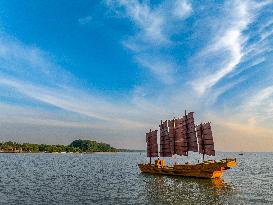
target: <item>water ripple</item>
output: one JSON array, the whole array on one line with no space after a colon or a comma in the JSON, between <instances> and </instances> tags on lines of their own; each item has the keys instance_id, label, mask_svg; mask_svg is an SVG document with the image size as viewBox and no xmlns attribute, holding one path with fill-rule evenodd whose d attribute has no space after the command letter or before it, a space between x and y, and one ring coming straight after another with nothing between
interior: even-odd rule
<instances>
[{"instance_id":1,"label":"water ripple","mask_svg":"<svg viewBox=\"0 0 273 205\"><path fill-rule=\"evenodd\" d=\"M112 154L90 154L86 155L74 154L0 154L0 161L1 170L0 177L0 204L273 204L273 153L248 153L239 157L237 153L218 153L217 158L233 157L237 157L238 166L231 170L227 170L224 175L223 180L211 180L164 176L144 174L140 173L136 163L146 160L144 153L114 153Z\"/></svg>"}]
</instances>

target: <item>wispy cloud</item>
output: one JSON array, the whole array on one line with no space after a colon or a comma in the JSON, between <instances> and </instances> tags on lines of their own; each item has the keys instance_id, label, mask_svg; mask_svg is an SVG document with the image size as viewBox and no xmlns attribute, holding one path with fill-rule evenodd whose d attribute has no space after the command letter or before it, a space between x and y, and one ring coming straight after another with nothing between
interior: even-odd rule
<instances>
[{"instance_id":1,"label":"wispy cloud","mask_svg":"<svg viewBox=\"0 0 273 205\"><path fill-rule=\"evenodd\" d=\"M56 82L60 82L60 78L63 83L74 82L74 77L70 73L63 69L62 69L56 64L54 62L50 55L44 52L40 49L36 47L23 44L23 43L5 34L0 35L0 74L3 74L11 76L15 78L24 79L33 82L38 82L41 84L45 83L47 84L55 84Z\"/></svg>"},{"instance_id":2,"label":"wispy cloud","mask_svg":"<svg viewBox=\"0 0 273 205\"><path fill-rule=\"evenodd\" d=\"M94 119L110 122L115 124L119 124L128 127L146 127L146 125L140 122L126 118L125 113L126 107L120 108L119 104L109 103L101 97L93 95L89 93L85 93L74 88L67 88L58 87L52 88L44 86L37 84L26 83L22 81L4 78L5 79L0 78L0 84L12 87L23 94L31 98L56 107L60 108L64 110L73 112L88 116ZM131 110L128 106L127 111Z\"/></svg>"},{"instance_id":3,"label":"wispy cloud","mask_svg":"<svg viewBox=\"0 0 273 205\"><path fill-rule=\"evenodd\" d=\"M259 2L251 1L227 1L225 5L224 14L225 14L224 19L220 19L223 23L221 26L217 25L216 35L212 35L213 37L211 42L199 55L195 60L207 62L206 66L199 68L201 75L191 83L196 92L200 95L204 94L210 88L215 85L238 68L242 62L248 59L248 54L255 52L257 56L257 52L261 52L260 48L255 49L255 47L261 47L261 41L271 35L271 32L260 32L261 38L258 42L253 42L249 43L250 39L250 32L247 31L251 25L259 15L260 12L263 7L271 3L270 1ZM263 50L266 46L262 46ZM214 57L215 61L211 61Z\"/></svg>"},{"instance_id":4,"label":"wispy cloud","mask_svg":"<svg viewBox=\"0 0 273 205\"><path fill-rule=\"evenodd\" d=\"M273 119L273 85L272 85L264 88L253 93L247 101L243 104L242 108L245 112L246 113L253 116L254 117L262 123L264 123L269 120L269 124Z\"/></svg>"},{"instance_id":5,"label":"wispy cloud","mask_svg":"<svg viewBox=\"0 0 273 205\"><path fill-rule=\"evenodd\" d=\"M124 15L130 19L133 24L133 26L137 28L136 34L123 41L123 45L134 53L136 61L142 66L149 69L154 74L156 78L167 84L171 84L175 82L175 63L171 62L168 60L163 60L169 58L168 54L164 54L163 50L167 47L171 47L174 42L171 40L172 35L179 32L180 28L179 23L189 16L192 12L191 4L185 0L179 0L168 2L163 1L160 5L153 8L147 0L142 2L137 0L134 1L120 0L118 1L107 1L108 5L117 10L124 9L125 13Z\"/></svg>"},{"instance_id":6,"label":"wispy cloud","mask_svg":"<svg viewBox=\"0 0 273 205\"><path fill-rule=\"evenodd\" d=\"M79 24L84 25L90 23L92 20L93 19L92 16L89 15L78 19Z\"/></svg>"},{"instance_id":7,"label":"wispy cloud","mask_svg":"<svg viewBox=\"0 0 273 205\"><path fill-rule=\"evenodd\" d=\"M152 57L148 55L141 55L135 58L137 59L137 60L143 67L148 68L156 75L158 79L159 79L166 84L170 84L175 81L174 75L175 71L175 70L178 66L173 62L169 60L165 60L159 57Z\"/></svg>"},{"instance_id":8,"label":"wispy cloud","mask_svg":"<svg viewBox=\"0 0 273 205\"><path fill-rule=\"evenodd\" d=\"M160 43L165 43L168 41L167 38L164 33L164 28L165 20L161 13L159 9L152 10L148 4L147 2L131 1L123 0L119 0L121 1L107 1L108 5L112 6L116 9L124 8L125 10L125 15L127 15L134 24L138 27L139 31L135 38L142 38L148 41L156 42L157 41Z\"/></svg>"},{"instance_id":9,"label":"wispy cloud","mask_svg":"<svg viewBox=\"0 0 273 205\"><path fill-rule=\"evenodd\" d=\"M109 101L107 98L105 98L94 92L82 90L78 85L80 85L80 81L73 77L74 76L59 66L51 62L47 55L39 49L34 47L29 47L15 40L2 36L2 39L9 39L0 45L0 60L1 64L0 77L0 86L10 87L17 92L22 94L26 97L39 102L63 109L63 110L73 112L93 118L93 120L100 120L117 125L134 128L148 126L140 121L134 120L132 116L130 120L127 113L130 113L131 108L120 102ZM16 93L13 93L13 97L16 98Z\"/></svg>"},{"instance_id":10,"label":"wispy cloud","mask_svg":"<svg viewBox=\"0 0 273 205\"><path fill-rule=\"evenodd\" d=\"M69 128L73 128L104 129L108 128L109 129L113 128L108 125L99 124L92 122L92 123L82 119L78 119L73 121L73 115L69 115L69 119L67 114L65 119L56 114L56 110L54 113L37 108L19 107L15 105L11 105L2 103L0 105L0 120L1 124L24 124L38 126L56 127ZM60 114L60 112L57 113Z\"/></svg>"},{"instance_id":11,"label":"wispy cloud","mask_svg":"<svg viewBox=\"0 0 273 205\"><path fill-rule=\"evenodd\" d=\"M192 8L190 4L185 0L176 0L173 6L174 6L173 11L173 15L179 18L183 19L190 15L192 12Z\"/></svg>"},{"instance_id":12,"label":"wispy cloud","mask_svg":"<svg viewBox=\"0 0 273 205\"><path fill-rule=\"evenodd\" d=\"M220 65L213 65L214 68L213 71L205 76L203 76L192 83L193 86L197 93L202 94L209 88L213 86L220 80L236 68L236 66L240 63L243 56L244 56L243 49L243 45L247 38L243 33L243 32L248 26L251 22L253 18L252 12L256 12L249 2L250 1L234 1L230 7L228 4L228 11L232 13L232 15L228 17L231 20L227 20L229 25L225 25L223 29L216 35L214 40L212 44L205 50L203 56L207 57L211 55L218 56L224 60ZM202 58L198 60L207 60ZM222 57L227 56L224 58Z\"/></svg>"}]
</instances>

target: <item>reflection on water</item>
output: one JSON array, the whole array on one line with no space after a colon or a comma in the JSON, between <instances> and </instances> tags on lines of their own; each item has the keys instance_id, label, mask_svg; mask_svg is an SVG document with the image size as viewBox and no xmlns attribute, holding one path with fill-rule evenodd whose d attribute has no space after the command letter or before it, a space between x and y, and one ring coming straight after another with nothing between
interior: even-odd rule
<instances>
[{"instance_id":1,"label":"reflection on water","mask_svg":"<svg viewBox=\"0 0 273 205\"><path fill-rule=\"evenodd\" d=\"M232 196L236 195L236 191L230 184L226 183L221 179L212 179L185 178L181 177L169 176L154 175L142 174L145 179L145 187L147 191L147 196L149 201L153 204L225 204L228 200L232 200Z\"/></svg>"},{"instance_id":2,"label":"reflection on water","mask_svg":"<svg viewBox=\"0 0 273 205\"><path fill-rule=\"evenodd\" d=\"M212 184L217 188L219 189L224 188L225 185L227 185L222 178L214 178L216 179L211 179Z\"/></svg>"}]
</instances>

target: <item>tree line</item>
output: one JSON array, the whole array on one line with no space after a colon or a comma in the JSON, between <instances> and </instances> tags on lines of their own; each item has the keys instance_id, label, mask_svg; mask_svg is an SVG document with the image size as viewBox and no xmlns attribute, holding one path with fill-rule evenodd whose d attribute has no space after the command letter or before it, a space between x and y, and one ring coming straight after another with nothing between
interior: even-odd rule
<instances>
[{"instance_id":1,"label":"tree line","mask_svg":"<svg viewBox=\"0 0 273 205\"><path fill-rule=\"evenodd\" d=\"M33 153L42 152L50 153L65 152L82 153L103 152L115 152L119 151L119 150L105 143L101 143L91 140L84 140L78 139L80 140L75 140L71 143L68 145L57 145L43 144L21 143L14 142L10 141L6 142L0 142L0 152L35 152Z\"/></svg>"}]
</instances>

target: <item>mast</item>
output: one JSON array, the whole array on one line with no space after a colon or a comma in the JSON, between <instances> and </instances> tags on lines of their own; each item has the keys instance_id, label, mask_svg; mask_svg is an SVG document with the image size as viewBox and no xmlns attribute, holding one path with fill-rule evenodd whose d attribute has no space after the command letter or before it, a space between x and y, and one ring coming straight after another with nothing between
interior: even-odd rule
<instances>
[{"instance_id":1,"label":"mast","mask_svg":"<svg viewBox=\"0 0 273 205\"><path fill-rule=\"evenodd\" d=\"M169 130L170 145L171 155L172 156L176 154L176 143L175 145L176 139L176 120L174 116L173 120L171 120L168 122Z\"/></svg>"},{"instance_id":2,"label":"mast","mask_svg":"<svg viewBox=\"0 0 273 205\"><path fill-rule=\"evenodd\" d=\"M150 161L149 159L151 165L151 128L150 131L149 133L150 133L149 141L150 147L149 145L149 149Z\"/></svg>"},{"instance_id":3,"label":"mast","mask_svg":"<svg viewBox=\"0 0 273 205\"><path fill-rule=\"evenodd\" d=\"M176 151L175 146L176 136L175 129L176 125L175 121L175 117L174 116L173 123L173 147L174 161L175 166L176 164Z\"/></svg>"},{"instance_id":4,"label":"mast","mask_svg":"<svg viewBox=\"0 0 273 205\"><path fill-rule=\"evenodd\" d=\"M185 116L186 126L186 131L185 136L186 134L187 148L186 155L188 158L189 144L188 130L187 116L187 113L185 109L185 114L184 118Z\"/></svg>"},{"instance_id":5,"label":"mast","mask_svg":"<svg viewBox=\"0 0 273 205\"><path fill-rule=\"evenodd\" d=\"M202 144L203 160L204 162L205 151L204 146L205 148L204 144L205 146L204 142L203 131L202 121L200 127L201 134Z\"/></svg>"}]
</instances>

